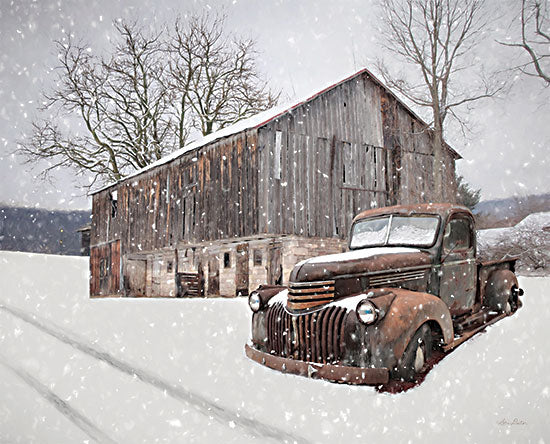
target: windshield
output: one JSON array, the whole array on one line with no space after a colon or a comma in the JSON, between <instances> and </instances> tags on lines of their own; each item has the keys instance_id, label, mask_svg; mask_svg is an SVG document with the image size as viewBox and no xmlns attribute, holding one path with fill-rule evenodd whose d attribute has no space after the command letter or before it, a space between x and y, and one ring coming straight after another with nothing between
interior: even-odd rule
<instances>
[{"instance_id":1,"label":"windshield","mask_svg":"<svg viewBox=\"0 0 550 444\"><path fill-rule=\"evenodd\" d=\"M357 221L354 225L350 244L350 248L360 248L376 246L397 245L407 245L425 247L431 246L434 243L439 220L437 216L383 216L382 217Z\"/></svg>"}]
</instances>

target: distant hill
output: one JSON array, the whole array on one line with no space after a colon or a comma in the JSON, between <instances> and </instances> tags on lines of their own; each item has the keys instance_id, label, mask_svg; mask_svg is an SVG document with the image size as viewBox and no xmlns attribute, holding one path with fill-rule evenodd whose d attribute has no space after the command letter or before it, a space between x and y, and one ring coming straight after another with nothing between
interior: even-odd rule
<instances>
[{"instance_id":1,"label":"distant hill","mask_svg":"<svg viewBox=\"0 0 550 444\"><path fill-rule=\"evenodd\" d=\"M81 236L76 230L90 223L91 211L66 211L0 206L0 250L18 251L67 255L80 255L81 241Z\"/></svg>"},{"instance_id":2,"label":"distant hill","mask_svg":"<svg viewBox=\"0 0 550 444\"><path fill-rule=\"evenodd\" d=\"M481 202L475 207L473 212L476 216L479 228L489 228L513 226L530 214L534 213L550 211L550 193L545 194L524 196L519 196L503 199L490 200Z\"/></svg>"}]
</instances>

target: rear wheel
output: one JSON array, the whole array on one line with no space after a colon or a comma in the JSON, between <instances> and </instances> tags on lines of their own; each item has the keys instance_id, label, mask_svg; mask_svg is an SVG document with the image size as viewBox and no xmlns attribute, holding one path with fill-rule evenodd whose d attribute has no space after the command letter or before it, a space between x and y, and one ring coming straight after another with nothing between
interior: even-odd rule
<instances>
[{"instance_id":1,"label":"rear wheel","mask_svg":"<svg viewBox=\"0 0 550 444\"><path fill-rule=\"evenodd\" d=\"M392 375L393 379L400 379L411 382L415 380L417 375L425 369L427 362L431 355L432 349L432 335L430 327L424 323L416 332L409 343L397 365L393 370Z\"/></svg>"},{"instance_id":2,"label":"rear wheel","mask_svg":"<svg viewBox=\"0 0 550 444\"><path fill-rule=\"evenodd\" d=\"M516 285L514 285L511 290L511 297L510 301L511 307L511 311L514 312L518 309L520 305L519 296L522 296L524 293L523 289L520 288Z\"/></svg>"}]
</instances>

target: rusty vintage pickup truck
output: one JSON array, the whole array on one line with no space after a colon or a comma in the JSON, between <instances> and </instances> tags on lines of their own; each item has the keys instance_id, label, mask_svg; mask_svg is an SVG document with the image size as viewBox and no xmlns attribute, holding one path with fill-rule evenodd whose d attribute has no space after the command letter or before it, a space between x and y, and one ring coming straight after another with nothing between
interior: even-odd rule
<instances>
[{"instance_id":1,"label":"rusty vintage pickup truck","mask_svg":"<svg viewBox=\"0 0 550 444\"><path fill-rule=\"evenodd\" d=\"M385 384L391 379L414 381L424 370L433 351L448 352L487 326L515 312L522 305L519 298L523 293L514 272L515 260L483 262L476 259L476 238L472 213L465 207L452 204L423 204L415 206L397 206L368 210L355 217L352 226L348 252L312 258L296 264L290 275L289 287L261 286L249 295L249 306L253 312L251 341L245 346L246 356L262 364L280 371L349 384Z\"/></svg>"}]
</instances>

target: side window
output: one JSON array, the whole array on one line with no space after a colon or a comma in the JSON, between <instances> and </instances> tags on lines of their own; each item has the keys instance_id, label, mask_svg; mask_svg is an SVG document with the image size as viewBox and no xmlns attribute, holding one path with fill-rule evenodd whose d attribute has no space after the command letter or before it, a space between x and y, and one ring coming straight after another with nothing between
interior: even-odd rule
<instances>
[{"instance_id":1,"label":"side window","mask_svg":"<svg viewBox=\"0 0 550 444\"><path fill-rule=\"evenodd\" d=\"M111 211L111 215L112 219L117 217L118 208L118 204L117 189L110 194Z\"/></svg>"},{"instance_id":2,"label":"side window","mask_svg":"<svg viewBox=\"0 0 550 444\"><path fill-rule=\"evenodd\" d=\"M255 249L253 253L253 260L254 266L261 266L262 264L262 251L259 249Z\"/></svg>"},{"instance_id":3,"label":"side window","mask_svg":"<svg viewBox=\"0 0 550 444\"><path fill-rule=\"evenodd\" d=\"M472 233L470 221L465 218L457 218L451 220L448 224L445 230L443 244L444 250L448 252L452 250L453 251L466 250L472 247Z\"/></svg>"},{"instance_id":4,"label":"side window","mask_svg":"<svg viewBox=\"0 0 550 444\"><path fill-rule=\"evenodd\" d=\"M281 179L281 160L282 138L282 131L275 131L275 140L274 161L274 166L273 177L276 179Z\"/></svg>"}]
</instances>

